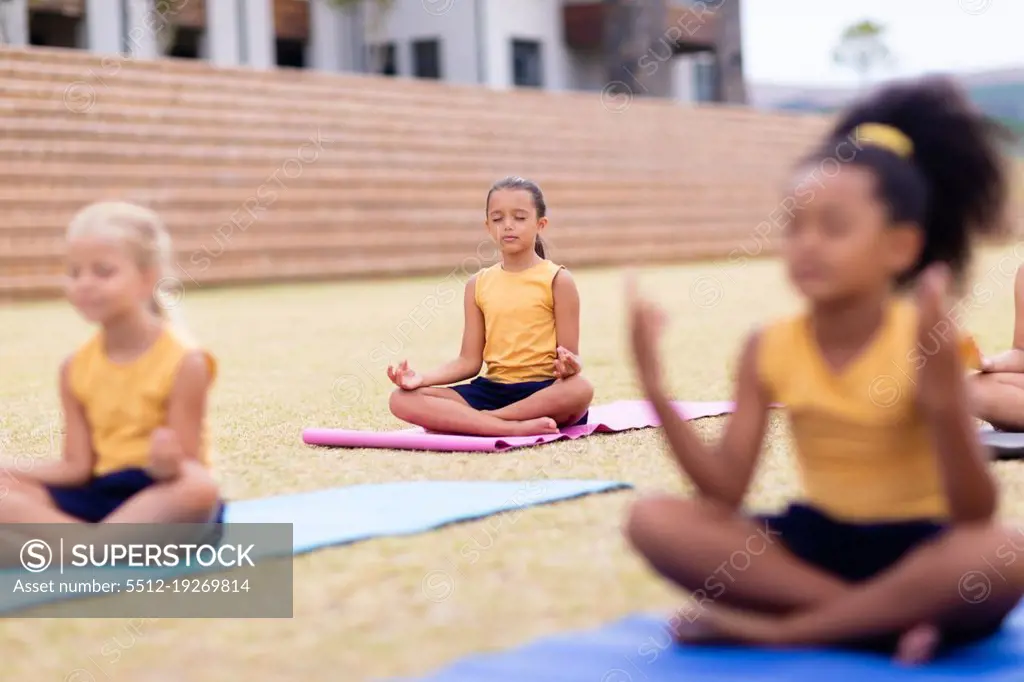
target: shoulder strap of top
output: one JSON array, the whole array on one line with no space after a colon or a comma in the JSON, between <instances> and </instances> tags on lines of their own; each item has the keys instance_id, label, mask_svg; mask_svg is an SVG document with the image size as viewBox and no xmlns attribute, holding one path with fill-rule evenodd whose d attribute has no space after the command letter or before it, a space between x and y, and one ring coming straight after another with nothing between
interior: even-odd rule
<instances>
[{"instance_id":1,"label":"shoulder strap of top","mask_svg":"<svg viewBox=\"0 0 1024 682\"><path fill-rule=\"evenodd\" d=\"M804 346L802 337L804 317L800 316L781 320L764 326L760 331L757 352L757 374L764 387L774 394L785 378L791 374L791 363L801 360L796 357Z\"/></svg>"},{"instance_id":2,"label":"shoulder strap of top","mask_svg":"<svg viewBox=\"0 0 1024 682\"><path fill-rule=\"evenodd\" d=\"M475 274L474 295L474 300L478 307L482 307L481 292L486 283L494 274L496 268L500 269L500 263L498 263L481 269Z\"/></svg>"}]
</instances>

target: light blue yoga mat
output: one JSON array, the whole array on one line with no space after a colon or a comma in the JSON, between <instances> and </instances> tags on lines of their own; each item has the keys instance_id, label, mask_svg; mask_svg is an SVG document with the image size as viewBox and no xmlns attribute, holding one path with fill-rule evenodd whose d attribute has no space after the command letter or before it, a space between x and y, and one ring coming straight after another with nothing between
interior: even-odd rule
<instances>
[{"instance_id":1,"label":"light blue yoga mat","mask_svg":"<svg viewBox=\"0 0 1024 682\"><path fill-rule=\"evenodd\" d=\"M696 682L942 682L1019 682L1024 679L1024 607L1019 607L999 635L921 667L902 667L886 656L840 651L797 650L783 651L742 647L678 646L670 640L665 628L666 619L644 615L632 616L598 629L552 637L506 652L468 657L431 676L420 678L419 682L522 682Z\"/></svg>"},{"instance_id":2,"label":"light blue yoga mat","mask_svg":"<svg viewBox=\"0 0 1024 682\"><path fill-rule=\"evenodd\" d=\"M484 481L416 481L361 485L234 502L227 504L224 519L226 526L221 545L231 544L233 524L239 533L253 535L237 524L293 523L293 554L307 553L321 548L379 537L417 534L454 523L482 518L499 513L604 492L630 488L630 484L615 481L541 479L533 481L488 482ZM17 580L28 575L24 570L0 569L0 614L50 602L92 596L86 595L22 592L13 590ZM69 569L65 580L88 580L102 573L102 580L119 581L140 577L140 569L113 568L99 570ZM177 576L202 572L202 568L180 568L146 569L146 578Z\"/></svg>"},{"instance_id":3,"label":"light blue yoga mat","mask_svg":"<svg viewBox=\"0 0 1024 682\"><path fill-rule=\"evenodd\" d=\"M294 554L300 554L326 546L343 544L376 537L415 534L453 523L481 518L509 510L565 500L591 494L629 488L630 484L616 481L540 479L533 481L418 481L363 485L230 503L225 514L225 523L294 523Z\"/></svg>"}]
</instances>

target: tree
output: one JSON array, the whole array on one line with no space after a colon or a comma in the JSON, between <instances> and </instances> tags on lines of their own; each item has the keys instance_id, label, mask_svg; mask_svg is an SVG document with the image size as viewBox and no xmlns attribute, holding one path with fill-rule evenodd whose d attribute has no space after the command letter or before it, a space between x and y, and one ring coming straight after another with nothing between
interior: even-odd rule
<instances>
[{"instance_id":1,"label":"tree","mask_svg":"<svg viewBox=\"0 0 1024 682\"><path fill-rule=\"evenodd\" d=\"M894 58L885 41L886 27L871 20L862 20L844 30L833 52L833 59L836 64L852 69L858 76L862 87L867 85L873 72L894 63Z\"/></svg>"}]
</instances>

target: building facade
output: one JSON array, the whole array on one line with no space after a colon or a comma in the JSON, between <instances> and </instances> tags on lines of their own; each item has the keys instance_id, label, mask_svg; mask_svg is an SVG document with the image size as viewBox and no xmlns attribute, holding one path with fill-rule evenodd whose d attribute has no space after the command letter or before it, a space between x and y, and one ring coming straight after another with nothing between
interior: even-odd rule
<instances>
[{"instance_id":1,"label":"building facade","mask_svg":"<svg viewBox=\"0 0 1024 682\"><path fill-rule=\"evenodd\" d=\"M382 13L373 0L340 9L328 0L0 0L3 37L8 44L65 47L142 58L170 57L204 59L219 66L307 68L329 71L366 71L401 77L429 78L495 88L528 87L556 90L603 91L609 84L603 13L608 7L599 0L396 0ZM646 90L645 79L655 74L668 88L661 95L684 101L742 101L742 74L739 68L739 0L710 0L691 2L644 0L665 5L665 26L655 26L634 60L626 60L620 80L637 94ZM732 85L721 77L734 70Z\"/></svg>"}]
</instances>

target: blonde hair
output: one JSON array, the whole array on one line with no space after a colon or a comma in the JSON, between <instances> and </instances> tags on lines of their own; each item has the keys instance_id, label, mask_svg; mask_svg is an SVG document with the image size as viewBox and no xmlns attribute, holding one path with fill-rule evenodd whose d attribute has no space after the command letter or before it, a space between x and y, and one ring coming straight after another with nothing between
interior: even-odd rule
<instances>
[{"instance_id":1,"label":"blonde hair","mask_svg":"<svg viewBox=\"0 0 1024 682\"><path fill-rule=\"evenodd\" d=\"M80 237L93 236L118 240L133 253L136 265L142 270L155 270L158 278L151 294L149 305L151 312L170 323L178 334L191 341L191 337L182 321L179 308L181 295L176 295L177 301L165 302L161 300L161 285L177 283L175 289L183 287L182 283L171 275L172 244L170 235L158 214L147 208L132 203L117 201L104 201L91 204L82 209L72 218L65 235L69 241Z\"/></svg>"}]
</instances>

